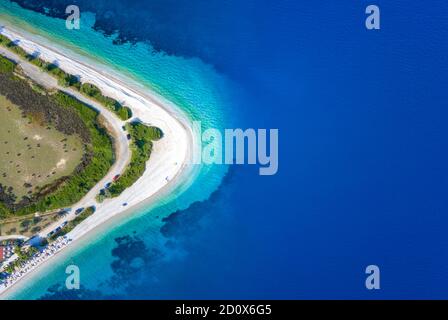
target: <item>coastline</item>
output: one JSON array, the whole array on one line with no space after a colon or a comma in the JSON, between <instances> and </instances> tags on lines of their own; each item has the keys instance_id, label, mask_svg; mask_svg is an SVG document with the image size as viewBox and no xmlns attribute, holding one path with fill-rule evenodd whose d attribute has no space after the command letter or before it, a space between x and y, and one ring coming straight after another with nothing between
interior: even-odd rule
<instances>
[{"instance_id":1,"label":"coastline","mask_svg":"<svg viewBox=\"0 0 448 320\"><path fill-rule=\"evenodd\" d=\"M69 235L73 242L68 246L69 250L63 250L45 261L34 270L23 276L20 280L29 280L45 269L49 261L54 261L63 257L82 244L86 240L100 231L119 219L128 216L144 206L155 205L156 201L168 195L174 190L179 187L185 188L195 173L191 164L192 152L198 142L195 136L188 116L173 104L158 96L146 87L142 93L143 88L114 72L112 76L99 70L102 66L98 64L92 66L76 59L70 58L64 53L45 45L35 43L32 36L26 35L10 26L3 26L2 33L12 38L20 40L20 46L30 52L39 51L44 60L57 61L63 70L80 76L84 82L90 82L98 86L105 94L125 103L132 109L134 117L151 124L160 127L165 134L163 139L155 144L145 172L134 185L126 190L116 199L108 200L98 209L96 213L77 226ZM6 298L25 285L25 281L19 281L0 294L0 298ZM129 204L125 209L121 204L125 202Z\"/></svg>"}]
</instances>

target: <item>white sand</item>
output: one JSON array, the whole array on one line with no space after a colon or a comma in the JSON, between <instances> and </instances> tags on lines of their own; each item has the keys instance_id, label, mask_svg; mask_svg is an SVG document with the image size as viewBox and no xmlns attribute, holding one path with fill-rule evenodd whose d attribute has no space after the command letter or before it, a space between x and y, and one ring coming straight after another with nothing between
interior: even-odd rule
<instances>
[{"instance_id":1,"label":"white sand","mask_svg":"<svg viewBox=\"0 0 448 320\"><path fill-rule=\"evenodd\" d=\"M161 194L167 194L178 185L185 182L193 172L191 162L194 149L198 144L198 137L194 136L191 122L183 112L172 104L148 90L143 92L142 88L131 85L132 81L120 76L123 80L119 79L117 74L105 74L99 70L107 69L98 64L92 66L70 58L56 49L34 42L33 37L8 26L3 28L2 34L12 39L20 41L19 45L29 53L39 52L42 59L53 62L57 61L61 69L69 73L80 76L82 82L89 82L99 87L106 96L112 97L131 108L133 113L133 119L137 118L147 124L159 127L164 132L164 137L159 141L155 143L147 168L143 175L134 185L123 192L119 197L107 200L101 204L91 203L97 205L97 211L67 235L75 241L113 217L125 212L129 212L145 203L147 205ZM25 278L29 280L28 273ZM122 205L127 202L127 206Z\"/></svg>"}]
</instances>

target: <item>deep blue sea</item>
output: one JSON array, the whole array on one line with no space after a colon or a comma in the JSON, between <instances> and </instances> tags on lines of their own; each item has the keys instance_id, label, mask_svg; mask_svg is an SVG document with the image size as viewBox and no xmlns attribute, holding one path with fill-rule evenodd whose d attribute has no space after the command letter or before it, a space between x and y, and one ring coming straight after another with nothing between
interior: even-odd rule
<instances>
[{"instance_id":1,"label":"deep blue sea","mask_svg":"<svg viewBox=\"0 0 448 320\"><path fill-rule=\"evenodd\" d=\"M0 14L20 17L55 38L59 37L98 59L103 59L140 79L186 108L193 116L220 127L261 128L279 128L279 172L273 176L259 176L256 166L234 166L204 175L202 183L161 209L151 210L122 224L85 248L73 254L70 261L80 265L83 291L75 293L63 290L65 263L59 266L18 294L16 298L124 298L243 299L346 298L363 299L396 298L448 298L448 168L448 3L443 0L417 1L374 1L381 9L381 30L365 29L365 9L372 1L232 0L161 0L69 1L98 16L88 15L89 30L71 38L55 30L65 23L56 17L45 16L0 0ZM381 289L370 291L365 288L365 267L373 263L381 269ZM65 5L65 1L26 1L57 15L52 9ZM176 77L164 76L177 69ZM137 53L143 60L131 61Z\"/></svg>"}]
</instances>

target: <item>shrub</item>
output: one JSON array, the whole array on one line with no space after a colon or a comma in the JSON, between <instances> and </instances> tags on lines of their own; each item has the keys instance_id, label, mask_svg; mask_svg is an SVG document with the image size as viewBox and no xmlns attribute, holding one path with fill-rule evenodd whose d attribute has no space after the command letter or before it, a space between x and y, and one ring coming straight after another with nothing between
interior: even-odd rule
<instances>
[{"instance_id":1,"label":"shrub","mask_svg":"<svg viewBox=\"0 0 448 320\"><path fill-rule=\"evenodd\" d=\"M15 69L15 63L6 58L2 56L0 56L0 72L5 73L12 73Z\"/></svg>"},{"instance_id":2,"label":"shrub","mask_svg":"<svg viewBox=\"0 0 448 320\"><path fill-rule=\"evenodd\" d=\"M163 133L158 127L150 127L137 122L134 122L127 125L127 128L132 138L132 154L130 163L123 174L121 175L119 179L112 184L108 191L111 194L105 194L105 197L115 197L119 195L127 188L133 185L143 174L146 169L146 162L149 160L152 149L152 141L158 140L163 137Z\"/></svg>"},{"instance_id":3,"label":"shrub","mask_svg":"<svg viewBox=\"0 0 448 320\"><path fill-rule=\"evenodd\" d=\"M120 108L117 113L120 119L124 121L130 119L132 116L132 112L130 108L125 106L125 107Z\"/></svg>"}]
</instances>

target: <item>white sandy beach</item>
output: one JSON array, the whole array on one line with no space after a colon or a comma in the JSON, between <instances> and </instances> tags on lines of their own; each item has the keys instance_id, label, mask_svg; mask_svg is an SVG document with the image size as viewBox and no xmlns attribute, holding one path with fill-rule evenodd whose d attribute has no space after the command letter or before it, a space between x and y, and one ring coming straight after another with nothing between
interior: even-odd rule
<instances>
[{"instance_id":1,"label":"white sandy beach","mask_svg":"<svg viewBox=\"0 0 448 320\"><path fill-rule=\"evenodd\" d=\"M130 213L143 204L147 205L152 201L162 195L166 195L180 184L186 183L188 177L193 174L192 155L199 139L194 135L191 122L183 112L171 103L153 93L149 90L144 90L140 87L132 85L131 81L114 73L113 75L100 71L105 69L99 64L89 65L77 59L69 58L67 53L63 53L47 44L43 45L34 41L33 37L10 26L5 26L1 29L1 33L14 40L18 40L21 47L30 53L39 52L42 59L51 62L57 62L61 69L69 73L79 76L82 82L89 82L99 87L106 96L112 97L131 108L133 113L133 119L138 119L147 124L159 127L165 135L160 141L156 142L145 172L141 178L131 187L124 191L119 197L106 200L103 204L92 203L92 198L84 199L83 206L96 205L97 209L95 213L80 224L67 236L73 240L68 247L76 245L77 240L104 225L106 221L110 222L112 218L125 212ZM37 268L23 277L20 281L31 279L33 273L39 272L43 265L49 262L51 258ZM0 292L1 297L6 292ZM111 175L116 173L111 171ZM124 203L128 203L125 208Z\"/></svg>"}]
</instances>

